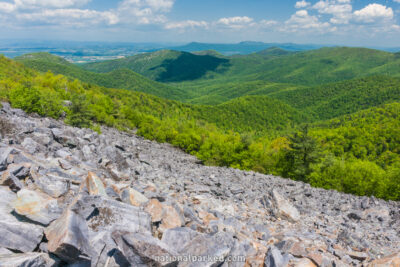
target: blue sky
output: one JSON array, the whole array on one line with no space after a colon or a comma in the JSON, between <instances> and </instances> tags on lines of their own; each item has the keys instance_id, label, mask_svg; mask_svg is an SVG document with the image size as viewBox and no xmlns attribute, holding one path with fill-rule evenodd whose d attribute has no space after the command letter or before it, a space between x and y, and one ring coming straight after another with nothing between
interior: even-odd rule
<instances>
[{"instance_id":1,"label":"blue sky","mask_svg":"<svg viewBox=\"0 0 400 267\"><path fill-rule=\"evenodd\" d=\"M304 0L296 1L282 0L278 1L258 0L0 0L0 33L3 39L25 39L133 42L189 42L193 41L226 43L248 40L271 42L284 42L373 46L400 46L400 0Z\"/></svg>"}]
</instances>

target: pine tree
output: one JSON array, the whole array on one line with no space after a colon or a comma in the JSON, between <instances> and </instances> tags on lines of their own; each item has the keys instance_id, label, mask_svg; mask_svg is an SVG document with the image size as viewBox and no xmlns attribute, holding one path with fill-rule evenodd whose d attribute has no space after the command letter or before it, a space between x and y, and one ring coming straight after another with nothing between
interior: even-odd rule
<instances>
[{"instance_id":1,"label":"pine tree","mask_svg":"<svg viewBox=\"0 0 400 267\"><path fill-rule=\"evenodd\" d=\"M310 136L308 130L308 125L306 125L300 131L289 137L290 144L286 152L284 159L285 161L283 171L283 175L290 178L298 180L307 182L308 178L312 171L312 164L315 164L319 162L319 152L320 150L317 143L315 139Z\"/></svg>"}]
</instances>

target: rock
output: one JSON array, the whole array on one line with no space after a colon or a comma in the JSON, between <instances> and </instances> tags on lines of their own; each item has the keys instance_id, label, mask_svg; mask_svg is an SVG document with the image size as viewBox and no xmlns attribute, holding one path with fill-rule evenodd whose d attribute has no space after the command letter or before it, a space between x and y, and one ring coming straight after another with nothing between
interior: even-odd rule
<instances>
[{"instance_id":1,"label":"rock","mask_svg":"<svg viewBox=\"0 0 400 267\"><path fill-rule=\"evenodd\" d=\"M13 203L13 207L15 210L15 212L35 222L39 223L43 225L48 225L57 218L61 216L62 210L58 206L57 200L53 199L42 193L37 192L25 189L23 189L17 193L17 199Z\"/></svg>"},{"instance_id":2,"label":"rock","mask_svg":"<svg viewBox=\"0 0 400 267\"><path fill-rule=\"evenodd\" d=\"M139 263L145 264L148 266L177 266L177 261L175 257L176 253L171 251L172 248L166 245L157 239L147 234L135 233L121 232L117 231L112 234L113 238L118 245L118 246L130 263L134 266Z\"/></svg>"},{"instance_id":3,"label":"rock","mask_svg":"<svg viewBox=\"0 0 400 267\"><path fill-rule=\"evenodd\" d=\"M151 216L153 224L155 222L160 222L162 219L163 206L161 202L159 200L155 199L151 199L147 205L145 209L145 211L149 213Z\"/></svg>"},{"instance_id":4,"label":"rock","mask_svg":"<svg viewBox=\"0 0 400 267\"><path fill-rule=\"evenodd\" d=\"M37 175L34 180L35 184L44 192L50 196L54 198L58 198L61 196L65 195L70 189L70 182L68 179L50 174L46 175Z\"/></svg>"},{"instance_id":5,"label":"rock","mask_svg":"<svg viewBox=\"0 0 400 267\"><path fill-rule=\"evenodd\" d=\"M146 205L148 202L149 201L147 197L146 197L141 193L134 189L130 188L125 188L127 189L122 190L121 194L121 198L124 203L130 204L138 207Z\"/></svg>"},{"instance_id":6,"label":"rock","mask_svg":"<svg viewBox=\"0 0 400 267\"><path fill-rule=\"evenodd\" d=\"M218 233L213 236L200 235L194 238L180 251L178 254L191 260L180 262L179 266L194 266L205 267L218 266L223 263L226 257L228 256L235 244L233 238L229 235L225 233ZM195 256L194 258L190 258L190 256Z\"/></svg>"},{"instance_id":7,"label":"rock","mask_svg":"<svg viewBox=\"0 0 400 267\"><path fill-rule=\"evenodd\" d=\"M400 266L400 253L392 255L379 259L375 260L371 262L366 265L368 267L396 267Z\"/></svg>"},{"instance_id":8,"label":"rock","mask_svg":"<svg viewBox=\"0 0 400 267\"><path fill-rule=\"evenodd\" d=\"M42 253L36 253L30 252L32 253L16 254L12 254L0 255L0 266L13 267L27 267L31 266L33 267L40 266L47 267L58 266L59 262L55 261L55 260L50 258L48 254Z\"/></svg>"},{"instance_id":9,"label":"rock","mask_svg":"<svg viewBox=\"0 0 400 267\"><path fill-rule=\"evenodd\" d=\"M33 154L37 152L39 144L34 141L33 139L29 138L25 138L21 145L24 147L25 151L29 153L29 154Z\"/></svg>"},{"instance_id":10,"label":"rock","mask_svg":"<svg viewBox=\"0 0 400 267\"><path fill-rule=\"evenodd\" d=\"M285 266L292 267L318 267L309 259L305 258L301 258L301 259L291 261ZM267 265L266 267L268 267Z\"/></svg>"},{"instance_id":11,"label":"rock","mask_svg":"<svg viewBox=\"0 0 400 267\"><path fill-rule=\"evenodd\" d=\"M8 147L4 147L6 148L0 148L0 171L6 170L8 165L9 164L8 159L10 155L11 154L16 151L14 148Z\"/></svg>"},{"instance_id":12,"label":"rock","mask_svg":"<svg viewBox=\"0 0 400 267\"><path fill-rule=\"evenodd\" d=\"M61 259L69 263L73 263L81 261L89 260L89 256L91 253L91 249L89 246L89 237L88 228L85 219L71 210L66 210L60 218L50 224L45 230L45 234L48 241L48 251L56 255Z\"/></svg>"},{"instance_id":13,"label":"rock","mask_svg":"<svg viewBox=\"0 0 400 267\"><path fill-rule=\"evenodd\" d=\"M178 252L182 251L185 247L187 245L195 238L200 235L203 235L198 232L194 231L190 228L182 227L183 228L179 228L167 229L163 234L161 241L171 248Z\"/></svg>"},{"instance_id":14,"label":"rock","mask_svg":"<svg viewBox=\"0 0 400 267\"><path fill-rule=\"evenodd\" d=\"M296 208L287 201L284 197L279 194L277 190L273 189L272 194L276 210L276 215L281 218L293 222L298 222L300 219L300 214Z\"/></svg>"},{"instance_id":15,"label":"rock","mask_svg":"<svg viewBox=\"0 0 400 267\"><path fill-rule=\"evenodd\" d=\"M69 170L73 168L72 164L67 161L63 159L59 159L58 161L60 166L63 170Z\"/></svg>"},{"instance_id":16,"label":"rock","mask_svg":"<svg viewBox=\"0 0 400 267\"><path fill-rule=\"evenodd\" d=\"M12 174L19 179L25 179L28 175L29 177L30 168L31 164L29 163L25 163L21 164L12 164L8 166L8 168L7 172L10 174Z\"/></svg>"},{"instance_id":17,"label":"rock","mask_svg":"<svg viewBox=\"0 0 400 267\"><path fill-rule=\"evenodd\" d=\"M349 254L348 255L353 259L360 261L366 261L364 260L368 259L368 254L363 252L351 251L347 253Z\"/></svg>"},{"instance_id":18,"label":"rock","mask_svg":"<svg viewBox=\"0 0 400 267\"><path fill-rule=\"evenodd\" d=\"M104 231L108 232L116 230L131 232L151 233L151 220L150 216L139 208L134 206L110 199L107 199L100 196L83 196L85 195L79 197L71 207L75 212L79 214L84 218L86 218L89 230L93 232L100 232Z\"/></svg>"},{"instance_id":19,"label":"rock","mask_svg":"<svg viewBox=\"0 0 400 267\"><path fill-rule=\"evenodd\" d=\"M162 214L162 218L161 223L159 229L162 232L166 231L165 230L183 226L184 222L184 219L183 219L181 214L177 211L175 207L170 206L166 206L164 205Z\"/></svg>"},{"instance_id":20,"label":"rock","mask_svg":"<svg viewBox=\"0 0 400 267\"><path fill-rule=\"evenodd\" d=\"M265 261L264 263L266 267L282 267L287 266L288 263L290 259L287 255L283 256L279 250L276 247L272 246L268 251L266 257L265 256Z\"/></svg>"},{"instance_id":21,"label":"rock","mask_svg":"<svg viewBox=\"0 0 400 267\"><path fill-rule=\"evenodd\" d=\"M2 174L0 182L0 185L7 186L14 192L18 192L20 190L24 187L23 183L12 173L11 173L7 170Z\"/></svg>"},{"instance_id":22,"label":"rock","mask_svg":"<svg viewBox=\"0 0 400 267\"><path fill-rule=\"evenodd\" d=\"M103 181L94 173L93 172L89 172L87 177L86 180L86 186L88 190L90 195L100 195L104 197L107 197L107 193L106 193Z\"/></svg>"},{"instance_id":23,"label":"rock","mask_svg":"<svg viewBox=\"0 0 400 267\"><path fill-rule=\"evenodd\" d=\"M16 200L16 195L10 191L7 187L0 186L0 243L0 247L8 248L13 250L17 250L23 252L32 252L38 245L41 241L43 237L43 228L39 226L26 223L19 220L12 214L13 209L11 203Z\"/></svg>"}]
</instances>

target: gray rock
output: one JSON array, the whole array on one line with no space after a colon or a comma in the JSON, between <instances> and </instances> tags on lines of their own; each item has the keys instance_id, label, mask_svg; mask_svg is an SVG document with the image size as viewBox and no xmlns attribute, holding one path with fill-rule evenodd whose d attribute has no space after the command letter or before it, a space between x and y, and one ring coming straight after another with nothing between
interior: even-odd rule
<instances>
[{"instance_id":1,"label":"gray rock","mask_svg":"<svg viewBox=\"0 0 400 267\"><path fill-rule=\"evenodd\" d=\"M0 203L0 247L7 248L24 252L32 252L38 245L41 241L43 237L43 228L39 226L26 223L21 221L16 217L12 213L13 209L11 204L16 198L15 194L10 191L7 187L0 186L0 196L1 194Z\"/></svg>"},{"instance_id":2,"label":"gray rock","mask_svg":"<svg viewBox=\"0 0 400 267\"><path fill-rule=\"evenodd\" d=\"M36 153L39 149L38 146L40 145L33 140L34 139L27 137L29 138L25 138L21 145L24 147L25 151L31 154L32 154Z\"/></svg>"},{"instance_id":3,"label":"gray rock","mask_svg":"<svg viewBox=\"0 0 400 267\"><path fill-rule=\"evenodd\" d=\"M91 255L92 251L89 244L89 231L85 219L71 210L66 210L62 216L45 229L45 234L48 241L48 251L56 255L61 259L69 263L73 263L85 260L90 260L88 255Z\"/></svg>"},{"instance_id":4,"label":"gray rock","mask_svg":"<svg viewBox=\"0 0 400 267\"><path fill-rule=\"evenodd\" d=\"M8 159L10 155L11 154L16 151L14 148L8 147L4 147L0 148L0 171L6 170L8 165L9 164Z\"/></svg>"},{"instance_id":5,"label":"gray rock","mask_svg":"<svg viewBox=\"0 0 400 267\"><path fill-rule=\"evenodd\" d=\"M18 192L20 190L24 187L23 183L12 173L11 174L8 170L6 171L5 171L1 177L0 181L0 185L7 186L14 192Z\"/></svg>"},{"instance_id":6,"label":"gray rock","mask_svg":"<svg viewBox=\"0 0 400 267\"><path fill-rule=\"evenodd\" d=\"M218 234L211 236L200 235L193 239L179 252L180 255L185 256L190 260L190 255L198 257L188 261L181 261L178 266L187 266L212 267L221 265L225 259L230 253L235 244L233 238L229 235L225 233L218 233Z\"/></svg>"},{"instance_id":7,"label":"gray rock","mask_svg":"<svg viewBox=\"0 0 400 267\"><path fill-rule=\"evenodd\" d=\"M62 209L58 205L57 200L51 198L44 194L37 192L25 189L23 189L17 193L17 198L12 204L14 209L16 213L27 218L32 221L37 222L43 225L49 225L53 221L60 217L62 213Z\"/></svg>"},{"instance_id":8,"label":"gray rock","mask_svg":"<svg viewBox=\"0 0 400 267\"><path fill-rule=\"evenodd\" d=\"M35 184L44 192L48 194L48 195L52 197L57 198L66 194L70 189L70 182L68 179L61 177L49 174L47 175L38 175L34 180Z\"/></svg>"},{"instance_id":9,"label":"gray rock","mask_svg":"<svg viewBox=\"0 0 400 267\"><path fill-rule=\"evenodd\" d=\"M134 267L136 263L140 263L145 264L148 266L177 266L176 252L173 252L171 247L169 247L157 239L148 234L132 233L116 231L111 235L125 256Z\"/></svg>"},{"instance_id":10,"label":"gray rock","mask_svg":"<svg viewBox=\"0 0 400 267\"><path fill-rule=\"evenodd\" d=\"M267 267L286 267L289 261L290 260L288 256L283 256L279 250L276 247L272 246L268 251L266 256L265 259L264 265Z\"/></svg>"},{"instance_id":11,"label":"gray rock","mask_svg":"<svg viewBox=\"0 0 400 267\"><path fill-rule=\"evenodd\" d=\"M280 194L279 194L277 190L273 189L272 194L275 206L276 211L275 211L277 216L283 219L285 219L292 222L296 222L300 220L300 214L296 208L287 200Z\"/></svg>"},{"instance_id":12,"label":"gray rock","mask_svg":"<svg viewBox=\"0 0 400 267\"><path fill-rule=\"evenodd\" d=\"M151 220L150 215L143 211L139 208L117 201L111 199L107 199L100 196L85 196L83 195L79 197L71 208L72 209L86 219L90 230L94 232L98 232L105 231L109 232L115 230L134 232L151 233Z\"/></svg>"},{"instance_id":13,"label":"gray rock","mask_svg":"<svg viewBox=\"0 0 400 267\"><path fill-rule=\"evenodd\" d=\"M198 236L201 235L200 233L192 230L192 229L184 227L179 228L167 229L163 234L161 241L171 248L174 248L175 251L179 252L183 250L191 241L192 240Z\"/></svg>"},{"instance_id":14,"label":"gray rock","mask_svg":"<svg viewBox=\"0 0 400 267\"><path fill-rule=\"evenodd\" d=\"M38 266L45 267L49 267L56 266L60 263L55 260L51 258L47 254L43 253L36 253L30 252L32 253L16 254L0 255L0 267L40 267Z\"/></svg>"}]
</instances>

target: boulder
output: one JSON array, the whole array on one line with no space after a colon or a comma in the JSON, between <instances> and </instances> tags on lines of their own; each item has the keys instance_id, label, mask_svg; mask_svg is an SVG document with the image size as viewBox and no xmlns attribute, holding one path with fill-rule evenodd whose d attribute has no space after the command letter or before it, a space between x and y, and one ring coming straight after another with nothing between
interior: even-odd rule
<instances>
[{"instance_id":1,"label":"boulder","mask_svg":"<svg viewBox=\"0 0 400 267\"><path fill-rule=\"evenodd\" d=\"M271 246L266 255L264 265L267 267L282 267L287 266L288 263L290 259L287 255L283 256L281 252L274 246Z\"/></svg>"},{"instance_id":2,"label":"boulder","mask_svg":"<svg viewBox=\"0 0 400 267\"><path fill-rule=\"evenodd\" d=\"M39 144L33 140L34 139L27 137L29 138L25 138L21 145L25 150L27 152L30 154L33 154L39 150Z\"/></svg>"},{"instance_id":3,"label":"boulder","mask_svg":"<svg viewBox=\"0 0 400 267\"><path fill-rule=\"evenodd\" d=\"M0 186L0 238L0 247L16 250L23 252L32 252L38 245L41 241L43 237L43 227L26 223L19 220L12 214L13 209L11 203L16 200L16 195L10 191L7 187Z\"/></svg>"},{"instance_id":4,"label":"boulder","mask_svg":"<svg viewBox=\"0 0 400 267\"><path fill-rule=\"evenodd\" d=\"M146 205L148 202L149 201L148 198L143 195L143 194L132 188L127 188L121 191L121 198L124 203L130 204L138 207Z\"/></svg>"},{"instance_id":5,"label":"boulder","mask_svg":"<svg viewBox=\"0 0 400 267\"><path fill-rule=\"evenodd\" d=\"M400 253L397 253L383 258L372 261L365 266L369 267L396 267L400 266Z\"/></svg>"},{"instance_id":6,"label":"boulder","mask_svg":"<svg viewBox=\"0 0 400 267\"><path fill-rule=\"evenodd\" d=\"M181 214L177 208L169 205L164 205L163 208L161 224L160 223L159 230L162 232L166 231L165 230L179 227L183 226L185 222L184 219L183 214Z\"/></svg>"},{"instance_id":7,"label":"boulder","mask_svg":"<svg viewBox=\"0 0 400 267\"><path fill-rule=\"evenodd\" d=\"M185 247L185 246L189 244L193 239L202 234L191 229L186 227L178 227L180 228L167 229L163 234L161 241L171 248L175 248L173 249L178 252L182 251Z\"/></svg>"},{"instance_id":8,"label":"boulder","mask_svg":"<svg viewBox=\"0 0 400 267\"><path fill-rule=\"evenodd\" d=\"M10 171L6 170L2 175L0 181L0 185L7 186L14 192L18 192L20 190L24 187L23 183L12 173Z\"/></svg>"},{"instance_id":9,"label":"boulder","mask_svg":"<svg viewBox=\"0 0 400 267\"><path fill-rule=\"evenodd\" d=\"M10 155L11 154L16 151L14 148L10 147L1 147L0 150L0 171L6 170L8 165L9 164L8 159Z\"/></svg>"},{"instance_id":10,"label":"boulder","mask_svg":"<svg viewBox=\"0 0 400 267\"><path fill-rule=\"evenodd\" d=\"M272 196L273 198L276 216L280 217L279 218L287 220L291 222L297 222L301 219L300 214L298 210L287 200L276 190L274 189L272 192Z\"/></svg>"},{"instance_id":11,"label":"boulder","mask_svg":"<svg viewBox=\"0 0 400 267\"><path fill-rule=\"evenodd\" d=\"M153 224L155 222L160 222L162 219L163 206L161 202L157 199L151 199L147 205L145 209L145 211L149 213L151 216Z\"/></svg>"},{"instance_id":12,"label":"boulder","mask_svg":"<svg viewBox=\"0 0 400 267\"><path fill-rule=\"evenodd\" d=\"M86 186L90 195L100 195L104 197L107 197L107 195L103 181L94 173L93 172L89 172L85 182L86 182Z\"/></svg>"},{"instance_id":13,"label":"boulder","mask_svg":"<svg viewBox=\"0 0 400 267\"><path fill-rule=\"evenodd\" d=\"M112 235L113 238L118 245L118 246L130 263L135 267L137 263L145 264L148 266L177 266L176 253L172 251L172 248L163 243L157 239L148 234L132 233L116 231Z\"/></svg>"},{"instance_id":14,"label":"boulder","mask_svg":"<svg viewBox=\"0 0 400 267\"><path fill-rule=\"evenodd\" d=\"M40 266L47 267L58 266L59 262L49 257L49 255L44 253L39 253L29 252L31 253L16 254L12 254L0 255L0 266L3 267L26 267L33 266L31 267Z\"/></svg>"},{"instance_id":15,"label":"boulder","mask_svg":"<svg viewBox=\"0 0 400 267\"><path fill-rule=\"evenodd\" d=\"M80 195L79 197L71 207L75 212L79 214L84 218L86 218L89 229L92 232L96 232L117 230L131 232L151 233L151 219L148 213L144 212L140 208L114 200L105 198L100 196L90 196Z\"/></svg>"},{"instance_id":16,"label":"boulder","mask_svg":"<svg viewBox=\"0 0 400 267\"><path fill-rule=\"evenodd\" d=\"M61 207L60 209L56 200L42 193L30 190L24 189L17 193L17 199L13 203L13 207L16 213L27 218L32 221L39 223L43 225L48 225L57 218L61 216L62 212Z\"/></svg>"},{"instance_id":17,"label":"boulder","mask_svg":"<svg viewBox=\"0 0 400 267\"><path fill-rule=\"evenodd\" d=\"M69 263L72 263L89 260L89 255L91 255L91 249L89 245L89 232L87 224L83 217L73 211L68 209L63 214L60 218L50 224L45 230L45 234L48 241L48 251L56 255L61 259Z\"/></svg>"},{"instance_id":18,"label":"boulder","mask_svg":"<svg viewBox=\"0 0 400 267\"><path fill-rule=\"evenodd\" d=\"M50 196L54 198L58 198L61 196L65 195L70 189L70 182L68 179L50 174L44 175L42 175L38 174L34 179L34 181L38 188L39 188L44 192Z\"/></svg>"}]
</instances>

